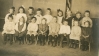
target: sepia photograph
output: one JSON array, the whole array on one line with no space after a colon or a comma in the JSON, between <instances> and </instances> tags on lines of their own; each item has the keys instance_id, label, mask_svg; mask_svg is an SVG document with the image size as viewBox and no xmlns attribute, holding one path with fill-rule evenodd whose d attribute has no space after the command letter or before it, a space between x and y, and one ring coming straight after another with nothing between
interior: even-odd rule
<instances>
[{"instance_id":1,"label":"sepia photograph","mask_svg":"<svg viewBox=\"0 0 99 56\"><path fill-rule=\"evenodd\" d=\"M99 0L0 0L0 56L99 56Z\"/></svg>"}]
</instances>

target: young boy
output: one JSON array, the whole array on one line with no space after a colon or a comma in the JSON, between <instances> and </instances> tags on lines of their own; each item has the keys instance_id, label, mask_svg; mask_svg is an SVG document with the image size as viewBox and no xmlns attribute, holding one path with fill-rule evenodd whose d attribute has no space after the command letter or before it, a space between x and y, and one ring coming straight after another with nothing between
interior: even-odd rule
<instances>
[{"instance_id":1,"label":"young boy","mask_svg":"<svg viewBox=\"0 0 99 56\"><path fill-rule=\"evenodd\" d=\"M59 30L60 38L60 46L62 46L62 42L65 37L67 41L67 44L69 44L69 38L70 30L70 26L69 26L67 21L65 21L64 20L63 25L60 26L60 32Z\"/></svg>"},{"instance_id":2,"label":"young boy","mask_svg":"<svg viewBox=\"0 0 99 56\"><path fill-rule=\"evenodd\" d=\"M31 18L34 17L34 8L33 7L29 7L28 10L27 20L27 24L29 24L31 22Z\"/></svg>"},{"instance_id":3,"label":"young boy","mask_svg":"<svg viewBox=\"0 0 99 56\"><path fill-rule=\"evenodd\" d=\"M82 51L84 51L88 49L88 45L90 41L92 30L90 27L90 25L89 21L87 21L83 24L86 26L82 28L81 40L82 48L81 47Z\"/></svg>"},{"instance_id":4,"label":"young boy","mask_svg":"<svg viewBox=\"0 0 99 56\"><path fill-rule=\"evenodd\" d=\"M92 27L92 21L90 17L89 18L90 14L90 11L86 10L84 14L85 16L86 17L82 18L81 23L82 27L85 27L85 24L83 24L87 21L89 21L91 29Z\"/></svg>"},{"instance_id":5,"label":"young boy","mask_svg":"<svg viewBox=\"0 0 99 56\"><path fill-rule=\"evenodd\" d=\"M37 19L36 23L39 24L41 23L41 19L43 18L42 14L42 10L39 8L38 8L35 16Z\"/></svg>"},{"instance_id":6,"label":"young boy","mask_svg":"<svg viewBox=\"0 0 99 56\"><path fill-rule=\"evenodd\" d=\"M49 43L48 44L52 43L52 46L56 46L57 44L57 38L59 31L60 26L57 22L57 18L58 17L54 16L52 21L49 25Z\"/></svg>"},{"instance_id":7,"label":"young boy","mask_svg":"<svg viewBox=\"0 0 99 56\"><path fill-rule=\"evenodd\" d=\"M39 24L39 28L38 33L39 34L38 38L41 45L44 45L45 43L46 35L47 37L48 26L46 22L47 21L44 17L41 21L41 24Z\"/></svg>"},{"instance_id":8,"label":"young boy","mask_svg":"<svg viewBox=\"0 0 99 56\"><path fill-rule=\"evenodd\" d=\"M47 19L47 23L48 25L51 21L53 17L52 17L51 13L51 9L49 8L47 8L46 13L46 15L42 16Z\"/></svg>"},{"instance_id":9,"label":"young boy","mask_svg":"<svg viewBox=\"0 0 99 56\"><path fill-rule=\"evenodd\" d=\"M70 39L70 47L74 47L74 50L76 48L78 40L79 41L80 41L81 31L81 29L79 25L78 26L78 21L74 21L74 25L71 30Z\"/></svg>"},{"instance_id":10,"label":"young boy","mask_svg":"<svg viewBox=\"0 0 99 56\"><path fill-rule=\"evenodd\" d=\"M38 25L36 23L36 19L37 21L36 17L32 17L31 20L31 24L30 22L27 28L27 40L29 41L29 45L30 44L33 44L34 40L36 45L36 39L37 35ZM31 40L31 43L30 42Z\"/></svg>"},{"instance_id":11,"label":"young boy","mask_svg":"<svg viewBox=\"0 0 99 56\"><path fill-rule=\"evenodd\" d=\"M15 34L16 38L16 42L18 40L20 45L22 42L24 45L24 38L26 34L26 25L24 17L22 17L18 20L20 21L15 25L15 30L16 30Z\"/></svg>"},{"instance_id":12,"label":"young boy","mask_svg":"<svg viewBox=\"0 0 99 56\"><path fill-rule=\"evenodd\" d=\"M13 16L11 15L9 15L8 18L9 21L4 24L3 32L2 33L4 36L4 40L5 44L6 44L8 37L10 40L10 44L14 43L13 42L13 39L15 32L14 28L15 30L14 26L15 28L15 23L13 21Z\"/></svg>"}]
</instances>

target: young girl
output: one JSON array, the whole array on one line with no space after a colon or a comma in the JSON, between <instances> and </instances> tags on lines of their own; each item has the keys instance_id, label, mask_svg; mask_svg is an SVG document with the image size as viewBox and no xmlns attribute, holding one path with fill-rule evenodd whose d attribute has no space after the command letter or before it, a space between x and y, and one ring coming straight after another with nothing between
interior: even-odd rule
<instances>
[{"instance_id":1,"label":"young girl","mask_svg":"<svg viewBox=\"0 0 99 56\"><path fill-rule=\"evenodd\" d=\"M52 17L51 13L51 9L49 8L47 8L46 13L46 15L42 16L47 19L47 24L49 24L53 17Z\"/></svg>"},{"instance_id":2,"label":"young girl","mask_svg":"<svg viewBox=\"0 0 99 56\"><path fill-rule=\"evenodd\" d=\"M91 22L87 21L83 24L86 26L82 28L82 32L81 39L82 48L80 48L84 51L87 50L88 46L88 45L90 41L92 30L90 27L90 23Z\"/></svg>"},{"instance_id":3,"label":"young girl","mask_svg":"<svg viewBox=\"0 0 99 56\"><path fill-rule=\"evenodd\" d=\"M57 38L59 31L60 26L57 22L57 18L58 17L54 16L52 21L49 25L49 43L47 44L50 44L51 42L52 46L56 46L57 44Z\"/></svg>"},{"instance_id":4,"label":"young girl","mask_svg":"<svg viewBox=\"0 0 99 56\"><path fill-rule=\"evenodd\" d=\"M23 17L24 17L25 21L26 24L27 18L27 14L26 16L24 7L21 6L20 8L19 6L18 13L16 16L16 23L18 23L20 18Z\"/></svg>"},{"instance_id":5,"label":"young girl","mask_svg":"<svg viewBox=\"0 0 99 56\"><path fill-rule=\"evenodd\" d=\"M45 41L48 29L48 26L46 22L47 21L44 17L41 21L41 24L39 24L39 28L38 32L39 34L38 38L40 43L40 45L44 45L45 43Z\"/></svg>"},{"instance_id":6,"label":"young girl","mask_svg":"<svg viewBox=\"0 0 99 56\"><path fill-rule=\"evenodd\" d=\"M36 23L39 24L41 23L41 19L43 18L42 14L42 10L39 8L38 8L35 16L37 19Z\"/></svg>"},{"instance_id":7,"label":"young girl","mask_svg":"<svg viewBox=\"0 0 99 56\"><path fill-rule=\"evenodd\" d=\"M16 33L15 32L16 40L16 41L19 40L19 44L23 43L24 45L24 39L26 32L26 25L24 17L22 17L18 20L20 21L17 23L15 27Z\"/></svg>"},{"instance_id":8,"label":"young girl","mask_svg":"<svg viewBox=\"0 0 99 56\"><path fill-rule=\"evenodd\" d=\"M72 47L76 48L77 43L80 39L81 33L81 29L79 25L78 27L78 21L74 21L74 25L71 30L70 39L70 47Z\"/></svg>"},{"instance_id":9,"label":"young girl","mask_svg":"<svg viewBox=\"0 0 99 56\"><path fill-rule=\"evenodd\" d=\"M13 16L11 15L9 15L7 19L10 20L4 24L3 32L2 33L4 36L4 40L5 44L6 44L8 37L10 40L10 44L14 43L13 42L13 39L15 32L14 28L15 30L14 26L15 28L15 23L13 21Z\"/></svg>"},{"instance_id":10,"label":"young girl","mask_svg":"<svg viewBox=\"0 0 99 56\"><path fill-rule=\"evenodd\" d=\"M74 25L74 21L78 21L79 22L79 26L81 26L81 21L82 17L81 19L81 13L79 12L78 11L74 17L73 16L72 23L72 27Z\"/></svg>"},{"instance_id":11,"label":"young girl","mask_svg":"<svg viewBox=\"0 0 99 56\"><path fill-rule=\"evenodd\" d=\"M34 8L33 7L29 7L28 10L27 20L27 24L29 24L31 22L31 18L34 17Z\"/></svg>"},{"instance_id":12,"label":"young girl","mask_svg":"<svg viewBox=\"0 0 99 56\"><path fill-rule=\"evenodd\" d=\"M15 16L14 11L15 13L15 7L11 7L9 10L9 12L5 17L5 23L8 22L9 22L8 17L10 15L14 16L13 17L13 23L15 20Z\"/></svg>"},{"instance_id":13,"label":"young girl","mask_svg":"<svg viewBox=\"0 0 99 56\"><path fill-rule=\"evenodd\" d=\"M57 11L58 17L57 15L58 21L58 22L61 26L62 24L62 19L64 18L63 15L63 11L59 9ZM64 21L64 20L63 19L63 21Z\"/></svg>"},{"instance_id":14,"label":"young girl","mask_svg":"<svg viewBox=\"0 0 99 56\"><path fill-rule=\"evenodd\" d=\"M70 30L70 26L69 26L67 21L65 21L64 20L63 25L60 26L60 32L59 30L60 38L60 46L62 46L62 42L65 37L67 41L67 44L69 44L69 38Z\"/></svg>"},{"instance_id":15,"label":"young girl","mask_svg":"<svg viewBox=\"0 0 99 56\"><path fill-rule=\"evenodd\" d=\"M71 28L72 24L72 20L73 16L72 18L72 12L71 11L67 11L66 19L65 17L64 19L63 17L62 22L66 20L68 21L68 24Z\"/></svg>"},{"instance_id":16,"label":"young girl","mask_svg":"<svg viewBox=\"0 0 99 56\"><path fill-rule=\"evenodd\" d=\"M85 26L84 22L89 21L90 25L91 28L92 26L92 21L90 17L90 11L86 10L84 14L85 15L84 19L83 17L81 21L82 27L86 27Z\"/></svg>"},{"instance_id":17,"label":"young girl","mask_svg":"<svg viewBox=\"0 0 99 56\"><path fill-rule=\"evenodd\" d=\"M30 40L32 45L35 40L35 45L36 43L36 39L37 35L38 25L36 23L36 19L37 21L36 17L32 17L31 20L31 24L30 22L27 28L28 32L27 30L27 39L29 42L30 44Z\"/></svg>"}]
</instances>

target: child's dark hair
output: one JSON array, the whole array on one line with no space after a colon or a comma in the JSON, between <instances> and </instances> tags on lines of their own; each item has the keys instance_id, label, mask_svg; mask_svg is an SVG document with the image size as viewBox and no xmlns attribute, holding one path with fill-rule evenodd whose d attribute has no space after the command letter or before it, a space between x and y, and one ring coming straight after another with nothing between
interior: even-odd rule
<instances>
[{"instance_id":1,"label":"child's dark hair","mask_svg":"<svg viewBox=\"0 0 99 56\"><path fill-rule=\"evenodd\" d=\"M15 11L15 7L14 7L9 8L14 10L12 11Z\"/></svg>"},{"instance_id":2,"label":"child's dark hair","mask_svg":"<svg viewBox=\"0 0 99 56\"><path fill-rule=\"evenodd\" d=\"M31 20L33 19L37 20L37 18L36 17L32 17Z\"/></svg>"},{"instance_id":3,"label":"child's dark hair","mask_svg":"<svg viewBox=\"0 0 99 56\"><path fill-rule=\"evenodd\" d=\"M42 9L40 8L38 8L37 11L42 11Z\"/></svg>"},{"instance_id":4,"label":"child's dark hair","mask_svg":"<svg viewBox=\"0 0 99 56\"><path fill-rule=\"evenodd\" d=\"M81 12L78 11L76 14L80 14L81 16Z\"/></svg>"},{"instance_id":5,"label":"child's dark hair","mask_svg":"<svg viewBox=\"0 0 99 56\"><path fill-rule=\"evenodd\" d=\"M51 9L49 8L46 9L49 10L51 13Z\"/></svg>"},{"instance_id":6,"label":"child's dark hair","mask_svg":"<svg viewBox=\"0 0 99 56\"><path fill-rule=\"evenodd\" d=\"M57 9L57 14L59 17L58 13L61 12L63 17L63 11L59 9Z\"/></svg>"},{"instance_id":7,"label":"child's dark hair","mask_svg":"<svg viewBox=\"0 0 99 56\"><path fill-rule=\"evenodd\" d=\"M86 10L85 13L89 13L90 15L90 11L88 10Z\"/></svg>"},{"instance_id":8,"label":"child's dark hair","mask_svg":"<svg viewBox=\"0 0 99 56\"><path fill-rule=\"evenodd\" d=\"M34 8L33 7L29 7L28 10L31 9L34 11Z\"/></svg>"},{"instance_id":9,"label":"child's dark hair","mask_svg":"<svg viewBox=\"0 0 99 56\"><path fill-rule=\"evenodd\" d=\"M47 19L46 18L42 18L41 22L43 20L47 21Z\"/></svg>"},{"instance_id":10,"label":"child's dark hair","mask_svg":"<svg viewBox=\"0 0 99 56\"><path fill-rule=\"evenodd\" d=\"M13 17L11 13L9 16L8 14L8 20L9 18L9 17L13 19Z\"/></svg>"},{"instance_id":11,"label":"child's dark hair","mask_svg":"<svg viewBox=\"0 0 99 56\"><path fill-rule=\"evenodd\" d=\"M89 21L85 21L84 24L85 26L85 23L88 23L90 27L90 22Z\"/></svg>"},{"instance_id":12,"label":"child's dark hair","mask_svg":"<svg viewBox=\"0 0 99 56\"><path fill-rule=\"evenodd\" d=\"M22 9L23 9L23 13L25 13L25 11L24 7L20 6L18 9L18 13L20 13L19 10Z\"/></svg>"}]
</instances>

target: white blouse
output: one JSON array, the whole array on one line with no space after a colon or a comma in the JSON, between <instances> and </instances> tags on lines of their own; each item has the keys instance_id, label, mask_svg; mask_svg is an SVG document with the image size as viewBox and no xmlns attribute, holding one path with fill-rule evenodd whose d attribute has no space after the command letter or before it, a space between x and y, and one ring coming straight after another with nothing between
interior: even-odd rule
<instances>
[{"instance_id":1,"label":"white blouse","mask_svg":"<svg viewBox=\"0 0 99 56\"><path fill-rule=\"evenodd\" d=\"M16 23L18 23L20 18L23 16L25 20L26 23L27 19L27 15L24 13L18 13L16 16Z\"/></svg>"},{"instance_id":2,"label":"white blouse","mask_svg":"<svg viewBox=\"0 0 99 56\"><path fill-rule=\"evenodd\" d=\"M40 24L43 17L42 15L37 16L39 15L37 15L33 16L37 18L37 19L36 23L39 24Z\"/></svg>"},{"instance_id":3,"label":"white blouse","mask_svg":"<svg viewBox=\"0 0 99 56\"><path fill-rule=\"evenodd\" d=\"M44 15L43 17L47 19L47 23L50 23L53 18L53 16L51 15Z\"/></svg>"},{"instance_id":4,"label":"white blouse","mask_svg":"<svg viewBox=\"0 0 99 56\"><path fill-rule=\"evenodd\" d=\"M68 26L62 25L61 25L60 29L59 34L64 34L67 33L65 34L70 34L70 26L66 25Z\"/></svg>"}]
</instances>

